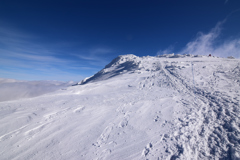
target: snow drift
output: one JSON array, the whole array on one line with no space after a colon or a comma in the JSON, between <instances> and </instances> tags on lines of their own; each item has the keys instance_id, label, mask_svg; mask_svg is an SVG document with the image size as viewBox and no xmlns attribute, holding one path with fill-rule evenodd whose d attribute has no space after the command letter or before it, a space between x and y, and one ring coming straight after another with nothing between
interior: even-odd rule
<instances>
[{"instance_id":1,"label":"snow drift","mask_svg":"<svg viewBox=\"0 0 240 160\"><path fill-rule=\"evenodd\" d=\"M132 55L126 55L120 56L115 59L103 69L91 77L84 80L75 86L34 98L0 103L0 149L0 158L5 159L120 159L221 159L240 159L240 119L239 115L240 87L240 61L236 59L228 59L213 57L186 55L173 55L139 57Z\"/></svg>"}]
</instances>

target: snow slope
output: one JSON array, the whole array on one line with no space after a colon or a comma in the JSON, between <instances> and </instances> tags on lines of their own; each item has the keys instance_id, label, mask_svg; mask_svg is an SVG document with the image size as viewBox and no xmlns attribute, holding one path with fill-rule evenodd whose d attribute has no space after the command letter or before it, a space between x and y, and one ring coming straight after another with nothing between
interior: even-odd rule
<instances>
[{"instance_id":1,"label":"snow slope","mask_svg":"<svg viewBox=\"0 0 240 160\"><path fill-rule=\"evenodd\" d=\"M102 70L91 77L84 80L75 86L34 98L4 102L0 102L0 155L1 159L83 159L107 159L111 160L134 159L240 159L240 112L239 108L240 94L240 60L188 55L167 55L156 57L139 57L132 55L124 55L116 58Z\"/></svg>"}]
</instances>

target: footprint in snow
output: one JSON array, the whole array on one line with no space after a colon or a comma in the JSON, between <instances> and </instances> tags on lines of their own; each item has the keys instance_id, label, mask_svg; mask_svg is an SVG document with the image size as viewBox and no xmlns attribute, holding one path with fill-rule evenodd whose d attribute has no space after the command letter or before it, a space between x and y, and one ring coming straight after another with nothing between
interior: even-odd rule
<instances>
[{"instance_id":1,"label":"footprint in snow","mask_svg":"<svg viewBox=\"0 0 240 160\"><path fill-rule=\"evenodd\" d=\"M152 148L152 144L150 142L145 148L142 153L142 155L146 157Z\"/></svg>"}]
</instances>

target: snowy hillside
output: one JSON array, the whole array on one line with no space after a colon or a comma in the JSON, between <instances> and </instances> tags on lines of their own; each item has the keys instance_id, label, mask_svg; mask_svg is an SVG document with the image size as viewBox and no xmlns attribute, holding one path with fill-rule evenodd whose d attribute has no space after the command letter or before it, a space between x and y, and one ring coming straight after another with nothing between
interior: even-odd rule
<instances>
[{"instance_id":1,"label":"snowy hillside","mask_svg":"<svg viewBox=\"0 0 240 160\"><path fill-rule=\"evenodd\" d=\"M42 159L46 160L59 159L106 159L110 160L155 159L240 159L240 59L232 59L186 55L167 55L156 57L139 57L132 55L124 55L116 58L102 70L91 77L84 80L75 86L48 94L33 98L6 102L0 102L0 159Z\"/></svg>"}]
</instances>

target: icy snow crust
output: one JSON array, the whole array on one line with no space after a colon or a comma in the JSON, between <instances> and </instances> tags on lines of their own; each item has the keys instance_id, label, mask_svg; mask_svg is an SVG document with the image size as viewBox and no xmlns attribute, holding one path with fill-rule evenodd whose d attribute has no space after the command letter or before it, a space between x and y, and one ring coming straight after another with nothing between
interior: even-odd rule
<instances>
[{"instance_id":1,"label":"icy snow crust","mask_svg":"<svg viewBox=\"0 0 240 160\"><path fill-rule=\"evenodd\" d=\"M212 57L185 55L168 55L156 57L139 57L132 55L126 55L118 57L97 74L87 79L78 85L46 95L34 98L0 103L0 159L32 159L36 160L69 159L106 159L111 160L156 159L240 159L240 112L239 108L240 94L240 61L236 59L227 59ZM195 83L195 88L193 85L192 64Z\"/></svg>"}]
</instances>

